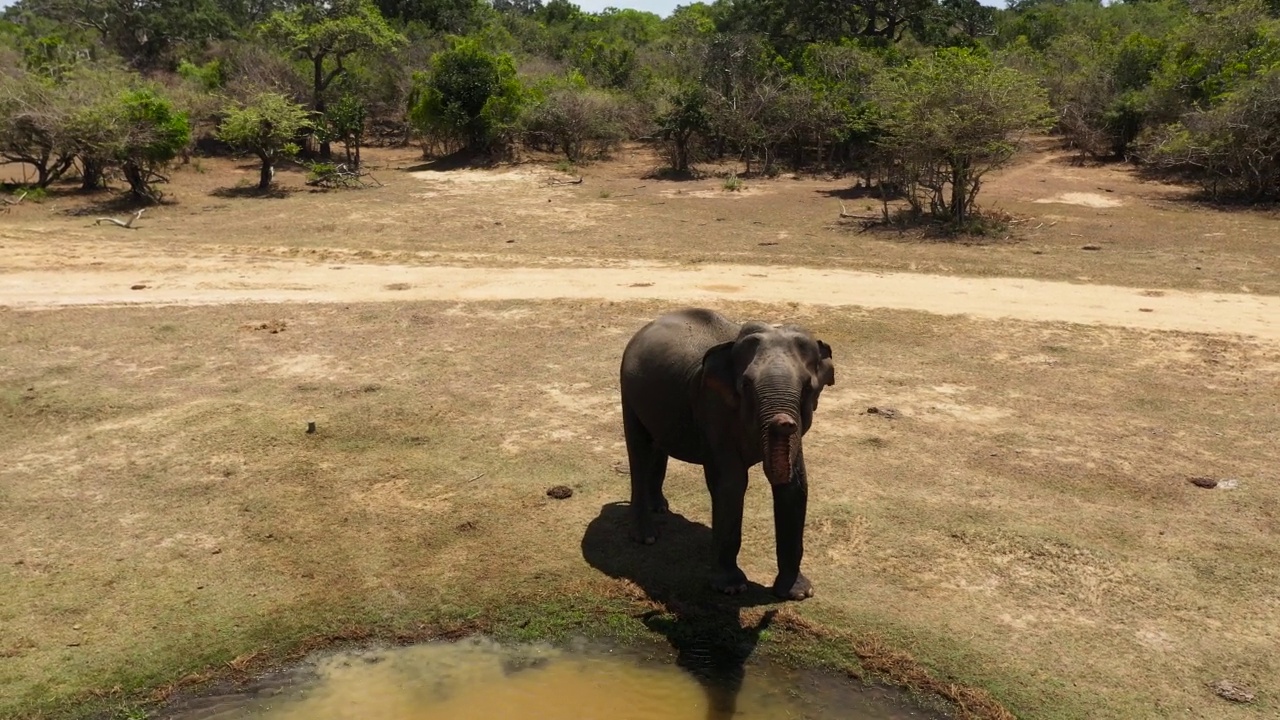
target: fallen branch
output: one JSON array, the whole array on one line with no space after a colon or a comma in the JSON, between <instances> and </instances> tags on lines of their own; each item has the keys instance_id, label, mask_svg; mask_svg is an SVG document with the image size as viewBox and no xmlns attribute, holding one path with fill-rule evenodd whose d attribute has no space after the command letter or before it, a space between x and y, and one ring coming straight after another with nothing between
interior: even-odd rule
<instances>
[{"instance_id":1,"label":"fallen branch","mask_svg":"<svg viewBox=\"0 0 1280 720\"><path fill-rule=\"evenodd\" d=\"M571 185L582 184L585 176L580 176L575 180L561 180L554 178L550 178L550 184L555 185Z\"/></svg>"},{"instance_id":2,"label":"fallen branch","mask_svg":"<svg viewBox=\"0 0 1280 720\"><path fill-rule=\"evenodd\" d=\"M878 220L882 219L882 215L878 214L861 214L849 213L843 202L840 202L841 208L839 216L842 218L864 220Z\"/></svg>"},{"instance_id":3,"label":"fallen branch","mask_svg":"<svg viewBox=\"0 0 1280 720\"><path fill-rule=\"evenodd\" d=\"M330 188L345 187L368 187L369 183L364 182L363 178L367 177L380 188L384 185L374 177L371 172L362 168L350 169L345 163L319 170L313 169L314 177L306 181L306 185Z\"/></svg>"},{"instance_id":4,"label":"fallen branch","mask_svg":"<svg viewBox=\"0 0 1280 720\"><path fill-rule=\"evenodd\" d=\"M101 222L109 222L126 229L138 229L133 227L133 223L140 218L146 208L142 208L135 212L133 216L126 221L121 221L113 218L105 217L101 217L96 219L94 224L99 226Z\"/></svg>"},{"instance_id":5,"label":"fallen branch","mask_svg":"<svg viewBox=\"0 0 1280 720\"><path fill-rule=\"evenodd\" d=\"M8 198L0 198L7 205L11 206L15 206L20 205L29 192L27 190L23 190L18 196L16 200Z\"/></svg>"}]
</instances>

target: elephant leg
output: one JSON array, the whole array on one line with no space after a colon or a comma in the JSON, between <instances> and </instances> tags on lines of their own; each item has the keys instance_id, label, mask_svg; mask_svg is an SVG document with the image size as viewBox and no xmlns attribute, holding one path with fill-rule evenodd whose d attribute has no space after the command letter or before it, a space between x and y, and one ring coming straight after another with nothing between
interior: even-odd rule
<instances>
[{"instance_id":1,"label":"elephant leg","mask_svg":"<svg viewBox=\"0 0 1280 720\"><path fill-rule=\"evenodd\" d=\"M650 509L652 513L663 514L669 512L669 504L663 492L663 488L669 457L660 451L654 451L658 453L657 460L657 467L651 468L650 497Z\"/></svg>"},{"instance_id":2,"label":"elephant leg","mask_svg":"<svg viewBox=\"0 0 1280 720\"><path fill-rule=\"evenodd\" d=\"M775 526L775 538L778 573L773 586L774 594L784 599L801 600L813 595L812 583L799 571L803 554L803 538L807 507L807 478L802 450L793 464L791 481L784 485L772 485L772 491Z\"/></svg>"},{"instance_id":3,"label":"elephant leg","mask_svg":"<svg viewBox=\"0 0 1280 720\"><path fill-rule=\"evenodd\" d=\"M623 412L624 435L627 448L631 484L632 538L644 544L653 544L657 538L657 530L652 514L661 507L665 511L666 503L661 490L667 466L668 456L654 445L653 438L634 413L624 405ZM654 504L661 499L661 505Z\"/></svg>"},{"instance_id":4,"label":"elephant leg","mask_svg":"<svg viewBox=\"0 0 1280 720\"><path fill-rule=\"evenodd\" d=\"M745 492L747 488L747 473L745 469L731 466L728 470L709 463L704 468L704 474L712 496L712 533L716 556L711 582L714 589L727 594L738 594L747 590L747 579L744 572L738 567L737 558L740 551Z\"/></svg>"}]
</instances>

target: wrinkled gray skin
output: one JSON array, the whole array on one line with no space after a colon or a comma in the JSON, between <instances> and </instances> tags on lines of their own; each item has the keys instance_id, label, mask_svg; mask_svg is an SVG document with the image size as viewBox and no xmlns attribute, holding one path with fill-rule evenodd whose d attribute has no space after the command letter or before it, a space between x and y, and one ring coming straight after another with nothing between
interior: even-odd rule
<instances>
[{"instance_id":1,"label":"wrinkled gray skin","mask_svg":"<svg viewBox=\"0 0 1280 720\"><path fill-rule=\"evenodd\" d=\"M772 590L780 597L798 600L812 596L812 586L800 571L807 500L807 479L801 440L810 427L822 388L835 384L831 348L800 327L749 322L739 325L707 309L687 309L660 316L639 330L624 349L621 366L621 393L624 430L630 466L634 539L649 545L658 539L653 515L669 510L662 489L669 457L702 466L712 501L712 534L717 558L711 584L728 595L745 591L747 579L737 563L741 542L743 508L749 468L761 462L772 489L778 572Z\"/></svg>"}]
</instances>

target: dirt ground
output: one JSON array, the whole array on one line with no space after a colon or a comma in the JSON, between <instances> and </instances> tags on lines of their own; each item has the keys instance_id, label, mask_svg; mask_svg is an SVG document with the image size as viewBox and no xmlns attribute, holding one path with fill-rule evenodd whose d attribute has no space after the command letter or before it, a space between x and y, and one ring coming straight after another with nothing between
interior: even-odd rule
<instances>
[{"instance_id":1,"label":"dirt ground","mask_svg":"<svg viewBox=\"0 0 1280 720\"><path fill-rule=\"evenodd\" d=\"M883 634L943 680L986 688L1020 718L1273 717L1280 707L1280 544L1276 450L1280 443L1280 220L1268 212L1215 210L1190 204L1183 189L1138 181L1119 166L1075 167L1046 145L984 186L984 199L1018 217L1009 238L986 244L941 243L841 224L838 211L868 212L845 178L749 179L743 192L726 192L715 178L680 183L645 178L655 161L641 149L581 170L581 185L545 163L483 170L425 168L412 151L373 151L383 188L316 194L289 172L281 197L245 198L235 188L253 168L203 158L174 174L173 204L148 210L130 231L92 220L125 212L61 190L0 215L0 598L0 716L28 717L97 691L158 685L330 625L464 616L513 596L665 590L700 583L709 537L709 502L696 468L672 463L668 488L674 512L660 545L638 550L624 542L625 457L617 408L616 365L629 334L672 304L704 303L737 318L801 321L832 345L838 370L805 443L813 480L805 565L818 594L791 611L820 626ZM755 582L774 576L771 506L757 467L748 504L742 566ZM1252 690L1252 704L1229 703L1208 686L1223 679ZM545 489L563 483L575 491L567 501L547 498Z\"/></svg>"}]
</instances>

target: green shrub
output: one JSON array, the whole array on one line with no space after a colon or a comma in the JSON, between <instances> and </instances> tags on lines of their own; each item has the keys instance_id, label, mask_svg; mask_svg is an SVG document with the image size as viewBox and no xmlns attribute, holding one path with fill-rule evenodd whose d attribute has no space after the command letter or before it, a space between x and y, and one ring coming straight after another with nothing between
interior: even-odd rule
<instances>
[{"instance_id":1,"label":"green shrub","mask_svg":"<svg viewBox=\"0 0 1280 720\"><path fill-rule=\"evenodd\" d=\"M488 52L475 39L463 38L454 40L452 47L435 55L429 72L417 74L409 117L416 130L429 138L457 142L471 150L491 150L508 145L513 138L526 98L526 92L516 75L515 63L511 55Z\"/></svg>"}]
</instances>

